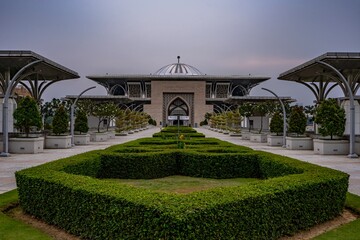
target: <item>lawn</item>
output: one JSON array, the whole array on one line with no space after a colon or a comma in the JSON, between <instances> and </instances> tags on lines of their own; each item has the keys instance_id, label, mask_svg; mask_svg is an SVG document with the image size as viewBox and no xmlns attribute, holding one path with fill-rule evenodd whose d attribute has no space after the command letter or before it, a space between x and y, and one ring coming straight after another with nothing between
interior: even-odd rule
<instances>
[{"instance_id":1,"label":"lawn","mask_svg":"<svg viewBox=\"0 0 360 240\"><path fill-rule=\"evenodd\" d=\"M17 240L21 239L34 240L47 240L52 239L51 237L37 229L34 228L20 221L13 219L5 214L4 211L10 206L18 204L18 195L16 190L14 190L0 195L0 239L5 240Z\"/></svg>"},{"instance_id":2,"label":"lawn","mask_svg":"<svg viewBox=\"0 0 360 240\"><path fill-rule=\"evenodd\" d=\"M204 190L217 187L221 187L238 186L258 181L262 181L255 178L241 178L221 179L199 178L184 176L175 175L167 177L154 179L106 179L102 181L115 182L122 184L125 184L159 192L163 192L183 194Z\"/></svg>"}]
</instances>

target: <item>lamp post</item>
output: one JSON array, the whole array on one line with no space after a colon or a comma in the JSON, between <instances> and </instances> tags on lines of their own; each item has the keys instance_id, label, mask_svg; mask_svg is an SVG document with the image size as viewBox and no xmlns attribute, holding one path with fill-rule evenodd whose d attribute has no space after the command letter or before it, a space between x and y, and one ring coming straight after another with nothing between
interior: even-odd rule
<instances>
[{"instance_id":1,"label":"lamp post","mask_svg":"<svg viewBox=\"0 0 360 240\"><path fill-rule=\"evenodd\" d=\"M348 157L351 158L356 158L359 156L354 152L355 144L355 113L354 98L353 93L349 84L345 77L334 67L331 65L325 62L321 61L316 61L316 63L318 63L327 67L334 71L339 77L339 80L345 85L346 89L348 92L350 104L350 147ZM346 93L344 91L344 93L346 97Z\"/></svg>"},{"instance_id":2,"label":"lamp post","mask_svg":"<svg viewBox=\"0 0 360 240\"><path fill-rule=\"evenodd\" d=\"M73 147L75 145L74 142L74 109L78 100L81 96L82 95L86 92L92 89L96 88L96 86L92 86L94 87L90 87L86 89L79 94L74 102L71 106L70 111L70 123L71 139L71 146Z\"/></svg>"},{"instance_id":3,"label":"lamp post","mask_svg":"<svg viewBox=\"0 0 360 240\"><path fill-rule=\"evenodd\" d=\"M19 81L19 78L22 73L27 69L32 66L43 61L44 60L38 60L31 62L26 65L19 70L8 83L7 88L4 95L3 104L3 114L2 118L3 122L3 130L2 128L3 134L3 150L0 154L0 157L6 157L10 156L9 152L8 151L8 139L9 141L8 132L9 132L8 125L8 103L11 92L16 85Z\"/></svg>"},{"instance_id":4,"label":"lamp post","mask_svg":"<svg viewBox=\"0 0 360 240\"><path fill-rule=\"evenodd\" d=\"M286 112L285 107L282 101L278 96L277 94L276 94L272 91L266 88L261 88L261 89L269 92L273 94L279 101L281 105L283 113L283 143L282 147L285 148L286 148Z\"/></svg>"}]
</instances>

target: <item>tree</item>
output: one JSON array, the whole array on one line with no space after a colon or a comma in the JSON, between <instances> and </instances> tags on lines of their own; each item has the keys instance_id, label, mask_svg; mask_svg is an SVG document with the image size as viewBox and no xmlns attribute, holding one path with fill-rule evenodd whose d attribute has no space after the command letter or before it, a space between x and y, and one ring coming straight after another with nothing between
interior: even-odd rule
<instances>
[{"instance_id":1,"label":"tree","mask_svg":"<svg viewBox=\"0 0 360 240\"><path fill-rule=\"evenodd\" d=\"M275 133L276 133L277 136L279 136L279 133L283 132L283 120L282 116L279 112L275 112L271 120L270 125L270 132Z\"/></svg>"},{"instance_id":2,"label":"tree","mask_svg":"<svg viewBox=\"0 0 360 240\"><path fill-rule=\"evenodd\" d=\"M42 124L41 117L38 106L35 100L33 99L28 96L20 100L20 101L17 108L16 109L13 114L13 115L15 122L15 127L26 133L26 137L29 137L29 134L32 127L42 128L41 127Z\"/></svg>"},{"instance_id":3,"label":"tree","mask_svg":"<svg viewBox=\"0 0 360 240\"><path fill-rule=\"evenodd\" d=\"M52 123L55 113L60 106L63 105L65 109L65 111L69 112L70 110L71 103L70 100L62 100L54 98L49 102L45 102L45 103L41 105L41 114L43 118L45 131L46 130L51 130L52 128Z\"/></svg>"},{"instance_id":4,"label":"tree","mask_svg":"<svg viewBox=\"0 0 360 240\"><path fill-rule=\"evenodd\" d=\"M254 111L254 104L252 103L242 103L244 104L240 105L239 109L240 115L245 117L248 119L249 133L251 129L249 117L252 116L252 115Z\"/></svg>"},{"instance_id":5,"label":"tree","mask_svg":"<svg viewBox=\"0 0 360 240\"><path fill-rule=\"evenodd\" d=\"M79 110L77 113L76 120L75 118L74 130L80 132L80 134L83 133L87 133L89 129L88 124L88 119L86 113L83 111Z\"/></svg>"},{"instance_id":6,"label":"tree","mask_svg":"<svg viewBox=\"0 0 360 240\"><path fill-rule=\"evenodd\" d=\"M69 117L66 110L65 109L64 105L60 105L60 106L55 113L53 120L53 133L57 135L63 134L67 132L68 130L69 125L69 121L68 119Z\"/></svg>"},{"instance_id":7,"label":"tree","mask_svg":"<svg viewBox=\"0 0 360 240\"><path fill-rule=\"evenodd\" d=\"M338 136L342 136L345 130L345 124L346 120L345 115L345 110L340 107L337 103L335 99L326 99L328 100L323 100L320 104L316 109L315 123L319 124L319 129L318 127L319 133L323 136L330 136L332 140L334 135Z\"/></svg>"},{"instance_id":8,"label":"tree","mask_svg":"<svg viewBox=\"0 0 360 240\"><path fill-rule=\"evenodd\" d=\"M289 132L296 133L297 135L302 134L304 134L306 129L307 119L303 110L303 107L299 106L294 106L291 108L290 115L288 120L289 128Z\"/></svg>"},{"instance_id":9,"label":"tree","mask_svg":"<svg viewBox=\"0 0 360 240\"><path fill-rule=\"evenodd\" d=\"M261 133L263 128L263 118L269 111L269 105L270 107L269 103L265 102L263 102L256 104L254 107L254 112L259 115L260 115L260 126L259 133Z\"/></svg>"},{"instance_id":10,"label":"tree","mask_svg":"<svg viewBox=\"0 0 360 240\"><path fill-rule=\"evenodd\" d=\"M108 102L106 103L90 105L92 106L92 110L91 115L92 115L98 118L98 132L100 132L100 124L106 120L108 121L107 127L107 131L110 124L110 120L111 122L116 117L119 112L119 108L118 107L115 103L111 102Z\"/></svg>"}]
</instances>

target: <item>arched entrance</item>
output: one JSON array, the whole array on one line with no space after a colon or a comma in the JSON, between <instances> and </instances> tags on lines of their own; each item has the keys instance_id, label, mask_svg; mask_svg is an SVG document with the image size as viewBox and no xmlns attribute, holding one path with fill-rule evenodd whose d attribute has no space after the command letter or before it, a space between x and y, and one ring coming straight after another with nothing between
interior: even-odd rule
<instances>
[{"instance_id":1,"label":"arched entrance","mask_svg":"<svg viewBox=\"0 0 360 240\"><path fill-rule=\"evenodd\" d=\"M170 125L176 125L187 126L189 123L190 118L189 117L189 107L184 100L179 97L177 97L170 103L167 112L168 120Z\"/></svg>"}]
</instances>

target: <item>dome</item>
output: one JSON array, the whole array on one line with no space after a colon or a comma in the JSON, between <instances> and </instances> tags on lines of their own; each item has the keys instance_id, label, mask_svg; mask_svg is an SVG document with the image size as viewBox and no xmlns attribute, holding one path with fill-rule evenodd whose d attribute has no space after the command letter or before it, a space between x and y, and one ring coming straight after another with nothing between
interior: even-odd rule
<instances>
[{"instance_id":1,"label":"dome","mask_svg":"<svg viewBox=\"0 0 360 240\"><path fill-rule=\"evenodd\" d=\"M167 65L161 68L154 73L154 75L204 75L203 73L196 68L190 65L182 63L180 63L180 56L178 56L178 63L175 63Z\"/></svg>"}]
</instances>

